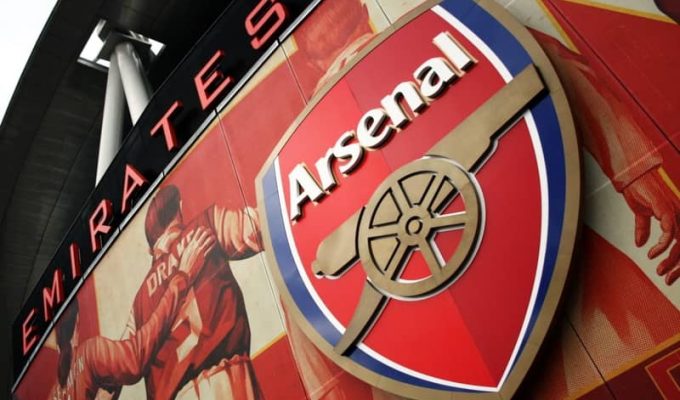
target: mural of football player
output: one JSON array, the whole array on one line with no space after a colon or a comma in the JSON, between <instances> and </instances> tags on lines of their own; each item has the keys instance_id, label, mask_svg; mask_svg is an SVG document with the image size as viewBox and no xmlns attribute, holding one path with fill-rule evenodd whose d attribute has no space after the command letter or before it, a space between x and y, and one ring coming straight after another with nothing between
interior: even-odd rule
<instances>
[{"instance_id":1,"label":"mural of football player","mask_svg":"<svg viewBox=\"0 0 680 400\"><path fill-rule=\"evenodd\" d=\"M54 400L93 399L97 394L99 388L109 389L122 385L132 384L140 380L158 350L163 338L167 336L172 323L175 319L183 299L210 251L215 243L215 239L207 229L200 227L187 234L187 239L178 260L177 273L168 281L167 289L146 322L129 339L117 341L98 336L92 337L80 342L78 329L79 317L79 306L76 298L71 302L56 326L56 338L58 350L58 366L57 375L58 381L54 386L48 399Z\"/></svg>"},{"instance_id":2,"label":"mural of football player","mask_svg":"<svg viewBox=\"0 0 680 400\"><path fill-rule=\"evenodd\" d=\"M145 233L153 257L152 266L136 296L133 306L134 326L144 326L154 313L178 272L179 259L186 245L188 233L199 228L208 230L215 238L216 244L206 256L205 262L190 286L175 320L145 372L146 391L148 399L222 399L249 400L262 398L249 355L250 347L250 330L242 293L229 266L229 261L249 257L261 250L258 218L255 209L229 210L216 206L209 207L191 221L183 221L180 192L176 186L168 185L161 188L151 201L145 220Z\"/></svg>"},{"instance_id":3,"label":"mural of football player","mask_svg":"<svg viewBox=\"0 0 680 400\"><path fill-rule=\"evenodd\" d=\"M511 4L510 11L522 22L527 24L557 70L569 101L586 158L590 155L598 165L585 163L586 185L591 178L598 182L595 192L586 193L584 205L586 212L579 254L574 263L575 286L572 290L567 307L569 329L565 329L563 344L552 348L545 373L555 378L549 390L551 397L576 396L583 393L583 386L609 379L626 365L632 368L636 359L647 357L677 334L679 328L677 304L668 295L671 286L677 286L680 275L680 199L673 189L676 183L663 171L677 168L678 157L660 150L663 145L649 129L643 128L638 116L645 103L616 86L620 84L606 60L604 64L591 51L588 40L571 31L569 23L562 14L547 6L562 3L537 0L522 0ZM607 220L604 231L594 220L607 212L594 199L601 191L609 202L624 200L626 205L614 213L616 220ZM647 248L646 255L636 261L631 259L633 245ZM613 241L611 231L624 232L630 236L618 243ZM602 170L614 190L606 190L607 182L597 179L597 166ZM651 266L644 264L644 257L656 265L655 271L644 271ZM659 225L659 237L651 238L653 225ZM648 277L653 274L663 277L656 284ZM576 356L579 352L588 355L579 362ZM663 10L662 3L671 4L662 0L655 3ZM632 213L632 219L625 210L626 206Z\"/></svg>"},{"instance_id":4,"label":"mural of football player","mask_svg":"<svg viewBox=\"0 0 680 400\"><path fill-rule=\"evenodd\" d=\"M574 116L584 144L610 179L616 190L621 193L635 215L635 243L639 248L650 240L650 227L652 217L658 221L663 233L648 252L648 258L653 259L658 257L671 247L670 253L658 264L657 273L664 276L666 284L672 285L680 276L680 201L656 171L662 166L663 159L643 130L632 117L627 105L616 97L599 79L581 56L569 50L550 37L536 33L537 37L553 62L563 83L574 112Z\"/></svg>"}]
</instances>

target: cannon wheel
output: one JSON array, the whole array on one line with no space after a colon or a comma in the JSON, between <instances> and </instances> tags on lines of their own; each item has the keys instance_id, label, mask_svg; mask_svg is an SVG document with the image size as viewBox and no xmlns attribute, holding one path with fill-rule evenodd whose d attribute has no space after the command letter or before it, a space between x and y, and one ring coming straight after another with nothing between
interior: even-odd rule
<instances>
[{"instance_id":1,"label":"cannon wheel","mask_svg":"<svg viewBox=\"0 0 680 400\"><path fill-rule=\"evenodd\" d=\"M449 286L465 269L475 252L482 227L484 214L482 194L473 176L458 164L446 159L435 157L427 157L412 162L400 168L381 184L364 209L358 229L358 249L361 262L371 284L387 296L414 300L429 296ZM458 247L449 260L443 260L434 241L438 231L459 229L463 231ZM416 280L401 280L400 276L415 250L420 251L430 271L429 276ZM464 211L446 214L440 214L457 196L462 196L465 207Z\"/></svg>"}]
</instances>

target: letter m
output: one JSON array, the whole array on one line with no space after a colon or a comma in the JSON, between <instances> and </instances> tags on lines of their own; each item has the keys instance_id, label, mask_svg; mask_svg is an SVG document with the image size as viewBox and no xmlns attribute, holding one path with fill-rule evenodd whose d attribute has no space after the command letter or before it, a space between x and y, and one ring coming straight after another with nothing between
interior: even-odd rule
<instances>
[{"instance_id":1,"label":"letter m","mask_svg":"<svg viewBox=\"0 0 680 400\"><path fill-rule=\"evenodd\" d=\"M44 316L44 321L50 321L54 314L54 309L64 300L63 279L62 273L60 269L56 269L53 274L52 287L44 287L42 292Z\"/></svg>"}]
</instances>

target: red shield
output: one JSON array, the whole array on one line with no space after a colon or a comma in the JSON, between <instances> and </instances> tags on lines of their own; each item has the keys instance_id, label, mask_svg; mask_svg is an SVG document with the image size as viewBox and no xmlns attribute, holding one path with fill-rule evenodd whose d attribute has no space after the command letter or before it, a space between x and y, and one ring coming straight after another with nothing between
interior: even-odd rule
<instances>
[{"instance_id":1,"label":"red shield","mask_svg":"<svg viewBox=\"0 0 680 400\"><path fill-rule=\"evenodd\" d=\"M377 38L301 116L261 174L259 186L261 210L266 219L266 240L268 257L282 295L305 332L329 357L358 377L392 392L424 398L515 392L544 335L563 285L573 240L578 193L578 167L575 142L566 106L553 72L527 33L496 9L487 10L470 1L444 3L406 22L396 31Z\"/></svg>"}]
</instances>

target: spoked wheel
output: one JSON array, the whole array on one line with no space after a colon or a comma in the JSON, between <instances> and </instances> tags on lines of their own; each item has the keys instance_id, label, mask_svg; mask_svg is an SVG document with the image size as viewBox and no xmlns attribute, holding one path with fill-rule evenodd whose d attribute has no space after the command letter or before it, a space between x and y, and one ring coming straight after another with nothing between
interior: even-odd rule
<instances>
[{"instance_id":1,"label":"spoked wheel","mask_svg":"<svg viewBox=\"0 0 680 400\"><path fill-rule=\"evenodd\" d=\"M450 285L464 270L475 250L483 222L483 205L481 193L472 176L460 166L448 160L440 158L424 158L410 163L394 172L375 192L363 211L358 230L358 250L361 261L370 281L378 290L391 297L414 299L425 297ZM463 230L456 252L447 260L443 260L434 240L436 233L445 230ZM401 280L400 276L415 250L420 250L429 270L429 276L416 280ZM445 214L441 213L457 196L461 196L465 207L464 211Z\"/></svg>"}]
</instances>

